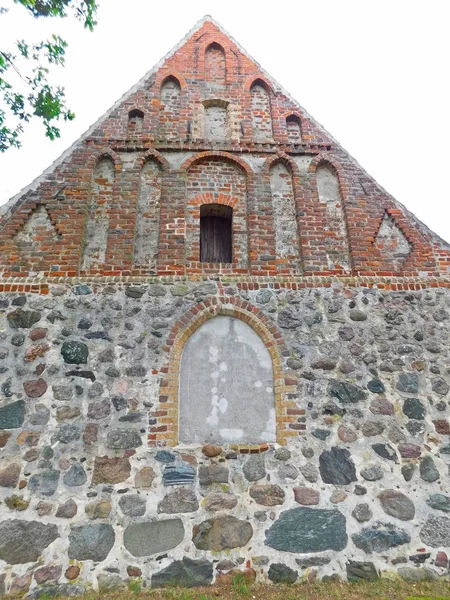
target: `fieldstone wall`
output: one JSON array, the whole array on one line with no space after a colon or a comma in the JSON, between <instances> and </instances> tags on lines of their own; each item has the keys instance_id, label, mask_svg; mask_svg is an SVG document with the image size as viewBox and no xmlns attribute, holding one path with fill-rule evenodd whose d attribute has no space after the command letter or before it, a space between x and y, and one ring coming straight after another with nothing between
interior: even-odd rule
<instances>
[{"instance_id":1,"label":"fieldstone wall","mask_svg":"<svg viewBox=\"0 0 450 600\"><path fill-rule=\"evenodd\" d=\"M207 281L49 285L49 295L9 292L0 295L0 594L77 593L87 586L107 588L126 585L132 580L154 587L176 583L187 586L231 581L237 572L251 579L289 582L334 577L353 579L395 575L411 579L447 577L450 535L449 463L450 459L449 384L450 293L445 289L393 292L342 286L294 290L288 285ZM159 405L159 389L167 374L168 340L172 328L199 300L225 304L228 298L242 298L273 322L285 344L283 367L296 383L297 422L292 423L287 446L178 445L173 448L148 446L148 437L153 428L178 417Z\"/></svg>"}]
</instances>

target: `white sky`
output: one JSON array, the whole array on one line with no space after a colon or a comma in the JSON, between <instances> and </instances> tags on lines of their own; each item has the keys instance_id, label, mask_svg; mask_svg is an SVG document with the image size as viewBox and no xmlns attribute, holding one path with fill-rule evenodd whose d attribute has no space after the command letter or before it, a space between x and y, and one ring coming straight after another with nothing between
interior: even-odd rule
<instances>
[{"instance_id":1,"label":"white sky","mask_svg":"<svg viewBox=\"0 0 450 600\"><path fill-rule=\"evenodd\" d=\"M262 0L172 0L166 3L147 0L102 0L96 30L90 34L72 19L35 20L21 7L12 5L12 0L0 0L0 6L12 6L10 13L0 17L0 45L2 50L17 38L38 40L57 32L69 42L66 68L58 71L57 82L65 86L69 106L76 114L76 121L61 126L61 139L53 143L45 139L41 124L28 126L22 149L8 151L0 156L0 206L38 176L124 93L172 48L200 18L209 13L317 120L340 142L381 185L439 235L450 242L450 189L449 174L450 152L450 0L287 0L269 3Z\"/></svg>"}]
</instances>

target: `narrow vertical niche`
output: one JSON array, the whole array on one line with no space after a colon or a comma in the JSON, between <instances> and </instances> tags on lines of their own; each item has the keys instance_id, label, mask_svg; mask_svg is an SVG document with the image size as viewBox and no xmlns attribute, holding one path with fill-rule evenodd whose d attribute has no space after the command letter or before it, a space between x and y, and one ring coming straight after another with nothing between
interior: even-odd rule
<instances>
[{"instance_id":1,"label":"narrow vertical niche","mask_svg":"<svg viewBox=\"0 0 450 600\"><path fill-rule=\"evenodd\" d=\"M105 263L109 224L110 213L113 195L114 179L114 163L110 157L103 157L97 163L94 169L93 173L90 196L88 204L88 210L84 241L84 256L82 270L100 270Z\"/></svg>"},{"instance_id":2,"label":"narrow vertical niche","mask_svg":"<svg viewBox=\"0 0 450 600\"><path fill-rule=\"evenodd\" d=\"M180 101L181 91L180 83L177 78L169 75L164 81L161 87L160 100L159 136L166 139L177 139L179 132Z\"/></svg>"},{"instance_id":3,"label":"narrow vertical niche","mask_svg":"<svg viewBox=\"0 0 450 600\"><path fill-rule=\"evenodd\" d=\"M206 140L215 141L225 141L228 137L228 106L227 102L219 100L211 100L204 103L204 136Z\"/></svg>"},{"instance_id":4,"label":"narrow vertical niche","mask_svg":"<svg viewBox=\"0 0 450 600\"><path fill-rule=\"evenodd\" d=\"M277 162L270 168L270 181L272 197L274 219L275 235L275 249L277 257L298 261L299 257L299 244L296 215L294 191L291 172L282 162Z\"/></svg>"},{"instance_id":5,"label":"narrow vertical niche","mask_svg":"<svg viewBox=\"0 0 450 600\"><path fill-rule=\"evenodd\" d=\"M205 70L204 74L205 80L209 85L211 87L224 87L226 84L226 59L224 50L222 46L215 42L213 42L205 49L205 59L204 64Z\"/></svg>"},{"instance_id":6,"label":"narrow vertical niche","mask_svg":"<svg viewBox=\"0 0 450 600\"><path fill-rule=\"evenodd\" d=\"M286 127L287 133L288 143L301 143L302 139L300 118L295 115L291 115L286 118Z\"/></svg>"},{"instance_id":7,"label":"narrow vertical niche","mask_svg":"<svg viewBox=\"0 0 450 600\"><path fill-rule=\"evenodd\" d=\"M316 178L319 200L326 204L326 212L327 218L325 228L326 232L325 241L328 266L329 270L341 270L348 271L350 268L350 262L348 248L347 231L338 177L331 165L323 163L316 168Z\"/></svg>"},{"instance_id":8,"label":"narrow vertical niche","mask_svg":"<svg viewBox=\"0 0 450 600\"><path fill-rule=\"evenodd\" d=\"M128 134L131 136L142 132L143 128L144 114L140 109L134 109L129 112L128 117Z\"/></svg>"},{"instance_id":9,"label":"narrow vertical niche","mask_svg":"<svg viewBox=\"0 0 450 600\"><path fill-rule=\"evenodd\" d=\"M252 131L253 139L256 142L266 142L272 140L272 122L270 100L269 94L265 83L261 80L257 79L252 85L250 90L251 94Z\"/></svg>"},{"instance_id":10,"label":"narrow vertical niche","mask_svg":"<svg viewBox=\"0 0 450 600\"><path fill-rule=\"evenodd\" d=\"M160 167L154 159L146 162L142 168L140 176L140 185L137 209L134 251L134 266L152 272L156 272L158 251L159 233L159 225L161 186L162 173Z\"/></svg>"}]
</instances>

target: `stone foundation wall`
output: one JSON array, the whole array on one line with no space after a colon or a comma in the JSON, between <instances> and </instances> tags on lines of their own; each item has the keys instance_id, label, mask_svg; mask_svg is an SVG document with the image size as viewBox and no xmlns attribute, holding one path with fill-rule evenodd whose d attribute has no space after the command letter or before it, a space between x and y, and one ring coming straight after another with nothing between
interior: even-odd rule
<instances>
[{"instance_id":1,"label":"stone foundation wall","mask_svg":"<svg viewBox=\"0 0 450 600\"><path fill-rule=\"evenodd\" d=\"M126 585L133 578L148 586L206 584L231 580L238 571L258 580L288 581L329 577L370 578L394 573L412 579L448 577L447 549L450 545L449 442L449 367L450 295L447 289L394 292L337 286L296 290L287 285L207 281L49 285L49 295L1 293L0 303L0 593L73 593L87 587ZM283 341L280 365L290 382L285 401L292 403L286 445L232 446L149 446L152 432L179 418L177 412L165 410L159 387L167 384L171 331L201 301L217 307L217 314L232 300L246 301L247 310L273 324L273 332Z\"/></svg>"}]
</instances>

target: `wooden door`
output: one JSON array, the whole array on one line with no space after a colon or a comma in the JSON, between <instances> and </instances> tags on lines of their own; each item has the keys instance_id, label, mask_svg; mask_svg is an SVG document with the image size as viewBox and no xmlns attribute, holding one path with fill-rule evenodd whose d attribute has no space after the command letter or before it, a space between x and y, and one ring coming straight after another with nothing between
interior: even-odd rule
<instances>
[{"instance_id":1,"label":"wooden door","mask_svg":"<svg viewBox=\"0 0 450 600\"><path fill-rule=\"evenodd\" d=\"M210 263L232 263L232 223L230 219L218 216L202 216L200 219L200 261Z\"/></svg>"}]
</instances>

